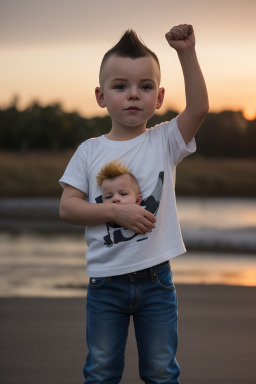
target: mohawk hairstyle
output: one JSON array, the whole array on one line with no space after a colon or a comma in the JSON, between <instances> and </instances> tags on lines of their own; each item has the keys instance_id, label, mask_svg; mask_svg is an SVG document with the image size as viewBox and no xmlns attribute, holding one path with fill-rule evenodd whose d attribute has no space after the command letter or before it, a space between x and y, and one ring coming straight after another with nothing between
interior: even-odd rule
<instances>
[{"instance_id":1,"label":"mohawk hairstyle","mask_svg":"<svg viewBox=\"0 0 256 384\"><path fill-rule=\"evenodd\" d=\"M96 177L98 186L101 187L104 180L109 179L110 179L123 175L127 174L131 176L132 180L139 186L137 179L135 177L131 172L122 162L117 159L108 163L104 166L103 166L99 172Z\"/></svg>"},{"instance_id":2,"label":"mohawk hairstyle","mask_svg":"<svg viewBox=\"0 0 256 384\"><path fill-rule=\"evenodd\" d=\"M148 48L144 43L137 35L135 31L131 29L127 29L117 44L112 48L106 52L102 60L100 68L100 75L104 64L107 58L112 55L115 55L123 57L128 57L134 59L142 57L151 56L157 63L160 69L159 61L155 53Z\"/></svg>"}]
</instances>

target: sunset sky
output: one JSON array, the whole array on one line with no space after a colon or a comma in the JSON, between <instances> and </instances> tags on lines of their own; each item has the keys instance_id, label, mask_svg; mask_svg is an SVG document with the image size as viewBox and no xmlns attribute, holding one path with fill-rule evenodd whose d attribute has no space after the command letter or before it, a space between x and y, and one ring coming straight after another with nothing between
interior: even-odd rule
<instances>
[{"instance_id":1,"label":"sunset sky","mask_svg":"<svg viewBox=\"0 0 256 384\"><path fill-rule=\"evenodd\" d=\"M166 90L166 96L162 111L170 108L180 111L184 106L184 88L182 74L176 52L168 46L164 35L172 26L184 23L192 24L195 30L198 56L208 87L211 111L220 111L225 109L242 110L247 118L256 118L256 0L250 0L180 0L176 1L168 0L133 0L127 1L109 0L0 0L0 108L7 107L15 95L19 96L19 107L24 108L35 99L44 105L53 102L60 102L67 111L76 110L84 116L98 115L107 112L98 107L94 95L94 90L98 83L98 71L103 54L118 41L123 32L128 28L135 29L146 45L158 55L162 71L162 85Z\"/></svg>"}]
</instances>

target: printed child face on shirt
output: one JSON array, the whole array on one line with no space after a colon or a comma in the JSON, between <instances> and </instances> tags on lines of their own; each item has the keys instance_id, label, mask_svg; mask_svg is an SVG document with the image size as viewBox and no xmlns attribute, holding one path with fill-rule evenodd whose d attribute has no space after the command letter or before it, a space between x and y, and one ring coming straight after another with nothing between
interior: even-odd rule
<instances>
[{"instance_id":1,"label":"printed child face on shirt","mask_svg":"<svg viewBox=\"0 0 256 384\"><path fill-rule=\"evenodd\" d=\"M102 197L103 203L128 204L140 204L142 200L142 196L139 192L139 187L137 181L129 174L124 174L113 178L105 179L102 183Z\"/></svg>"}]
</instances>

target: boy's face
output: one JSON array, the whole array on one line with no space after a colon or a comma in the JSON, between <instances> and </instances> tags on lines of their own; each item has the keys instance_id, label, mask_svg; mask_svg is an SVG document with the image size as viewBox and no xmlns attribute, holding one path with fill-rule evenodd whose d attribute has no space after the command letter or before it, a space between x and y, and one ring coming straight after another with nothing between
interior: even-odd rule
<instances>
[{"instance_id":1,"label":"boy's face","mask_svg":"<svg viewBox=\"0 0 256 384\"><path fill-rule=\"evenodd\" d=\"M156 109L160 108L162 104L164 95L164 88L159 89L160 77L160 70L158 65L154 59L150 56L142 57L134 59L126 57L120 57L112 54L106 61L103 66L100 77L101 86L96 88L96 96L98 103L102 108L107 107L109 113L112 119L112 124L123 127L137 127L143 125L154 114Z\"/></svg>"},{"instance_id":2,"label":"boy's face","mask_svg":"<svg viewBox=\"0 0 256 384\"><path fill-rule=\"evenodd\" d=\"M102 193L103 203L129 204L140 204L141 200L142 200L142 196L139 192L139 188L135 181L131 177L128 173L123 175L109 179L105 179L102 184Z\"/></svg>"}]
</instances>

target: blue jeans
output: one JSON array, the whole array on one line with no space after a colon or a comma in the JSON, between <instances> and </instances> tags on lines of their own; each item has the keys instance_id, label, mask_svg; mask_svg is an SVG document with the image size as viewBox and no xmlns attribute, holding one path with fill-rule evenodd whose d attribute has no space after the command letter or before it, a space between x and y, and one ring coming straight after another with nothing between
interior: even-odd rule
<instances>
[{"instance_id":1,"label":"blue jeans","mask_svg":"<svg viewBox=\"0 0 256 384\"><path fill-rule=\"evenodd\" d=\"M120 383L124 367L124 357L130 319L133 314L134 325L139 357L139 371L141 379L147 384L177 384L180 370L175 358L177 347L177 303L176 294L169 262L165 262L151 268L134 273L106 278L90 278L87 299L87 342L89 351L84 369L85 384L97 384L102 383L115 384Z\"/></svg>"}]
</instances>

